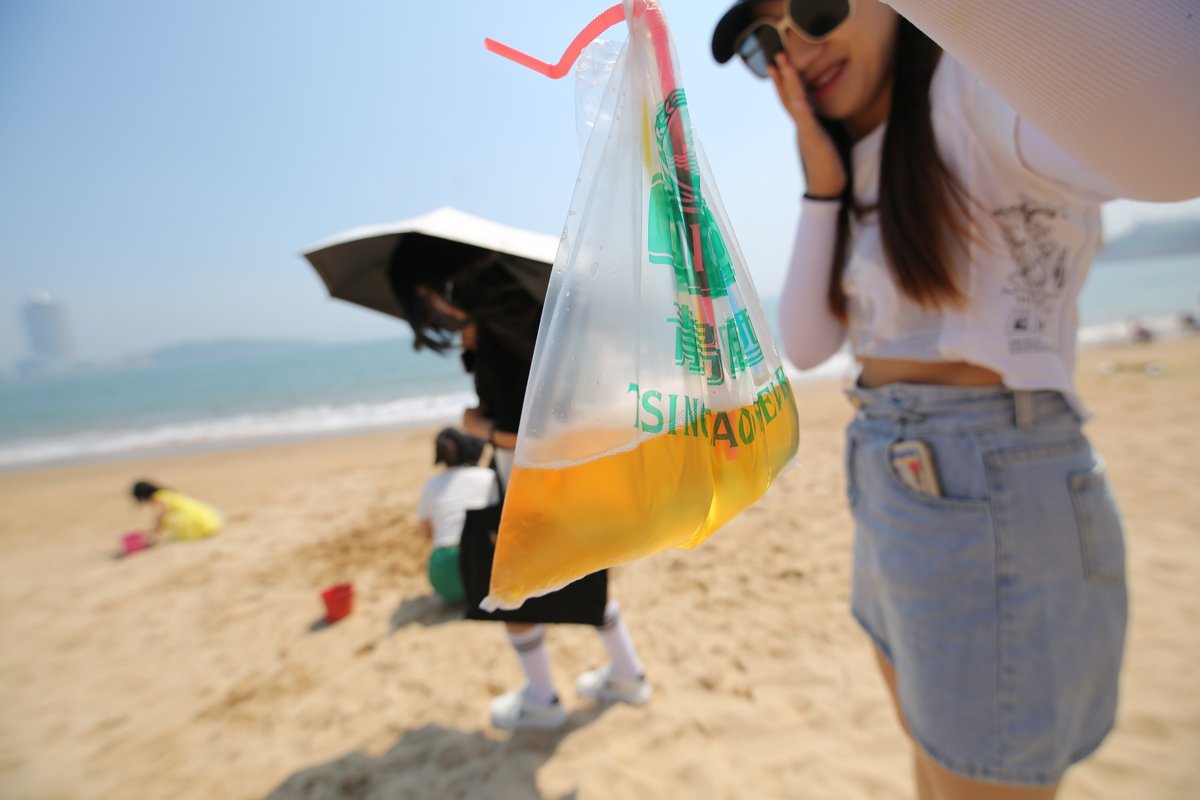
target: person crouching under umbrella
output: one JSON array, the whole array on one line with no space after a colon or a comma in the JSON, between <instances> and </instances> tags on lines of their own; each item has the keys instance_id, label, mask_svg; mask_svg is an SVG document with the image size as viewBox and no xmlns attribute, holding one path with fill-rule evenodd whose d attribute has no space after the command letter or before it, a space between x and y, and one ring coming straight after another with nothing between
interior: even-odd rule
<instances>
[{"instance_id":1,"label":"person crouching under umbrella","mask_svg":"<svg viewBox=\"0 0 1200 800\"><path fill-rule=\"evenodd\" d=\"M435 464L444 464L446 468L428 480L423 486L418 505L419 530L433 545L428 564L428 578L435 593L447 602L456 603L464 600L464 590L459 567L459 545L467 510L486 508L499 502L499 491L496 474L493 470L477 465L485 448L485 441L452 428L444 428L437 436L435 442Z\"/></svg>"}]
</instances>

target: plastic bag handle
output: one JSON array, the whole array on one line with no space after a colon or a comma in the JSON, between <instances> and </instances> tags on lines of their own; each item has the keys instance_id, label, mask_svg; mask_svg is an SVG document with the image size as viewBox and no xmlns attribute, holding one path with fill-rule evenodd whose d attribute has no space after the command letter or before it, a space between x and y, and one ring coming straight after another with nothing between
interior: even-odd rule
<instances>
[{"instance_id":1,"label":"plastic bag handle","mask_svg":"<svg viewBox=\"0 0 1200 800\"><path fill-rule=\"evenodd\" d=\"M682 106L668 123L668 133L672 154L671 160L678 185L690 187L694 193L694 201L683 206L684 222L690 235L685 235L685 243L692 257L692 264L699 284L707 289L709 282L702 244L700 240L702 226L698 212L701 203L699 182L691 167L695 157L689 131L691 126L686 107ZM678 88L672 62L670 40L665 21L657 0L625 0L631 7L632 16L644 18L656 58L661 90L664 98L671 96ZM715 314L711 297L703 291L696 299L699 316L705 324L715 326Z\"/></svg>"},{"instance_id":2,"label":"plastic bag handle","mask_svg":"<svg viewBox=\"0 0 1200 800\"><path fill-rule=\"evenodd\" d=\"M568 73L584 48L610 27L625 21L625 12L623 2L607 9L591 21L573 40L568 46L559 61L553 65L507 45L489 38L484 38L484 45L487 50L553 79L560 79Z\"/></svg>"},{"instance_id":3,"label":"plastic bag handle","mask_svg":"<svg viewBox=\"0 0 1200 800\"><path fill-rule=\"evenodd\" d=\"M629 18L645 17L656 59L661 89L664 97L669 97L677 88L672 62L669 35L657 0L624 0L595 17L573 40L557 63L551 64L490 38L485 38L484 45L486 49L553 79L562 78L568 73L584 48L606 30ZM668 127L676 178L679 183L693 188L698 202L700 189L690 167L693 157L686 108L681 108ZM702 244L699 239L701 227L697 203L684 207L684 218L690 234L685 238L699 282L703 287L709 284ZM710 326L716 322L711 297L703 295L697 298L701 319Z\"/></svg>"}]
</instances>

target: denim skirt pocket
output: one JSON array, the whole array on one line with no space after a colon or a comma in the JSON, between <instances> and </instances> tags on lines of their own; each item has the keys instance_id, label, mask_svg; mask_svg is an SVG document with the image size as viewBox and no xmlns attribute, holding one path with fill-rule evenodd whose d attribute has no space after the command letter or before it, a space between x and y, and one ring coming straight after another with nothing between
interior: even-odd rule
<instances>
[{"instance_id":1,"label":"denim skirt pocket","mask_svg":"<svg viewBox=\"0 0 1200 800\"><path fill-rule=\"evenodd\" d=\"M1124 579L1125 557L1123 536L1118 509L1101 463L1097 462L1092 468L1074 472L1068 479L1079 531L1084 571L1087 580L1105 583L1119 583Z\"/></svg>"}]
</instances>

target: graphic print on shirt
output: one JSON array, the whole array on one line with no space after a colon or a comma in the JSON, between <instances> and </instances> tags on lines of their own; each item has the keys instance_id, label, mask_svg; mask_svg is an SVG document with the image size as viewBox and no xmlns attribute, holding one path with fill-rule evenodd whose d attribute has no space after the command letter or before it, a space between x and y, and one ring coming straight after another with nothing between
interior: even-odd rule
<instances>
[{"instance_id":1,"label":"graphic print on shirt","mask_svg":"<svg viewBox=\"0 0 1200 800\"><path fill-rule=\"evenodd\" d=\"M1010 353L1051 352L1057 350L1057 332L1047 323L1057 317L1057 310L1062 301L1066 282L1067 249L1056 229L1057 225L1069 225L1064 209L1038 204L1023 196L1020 204L994 210L993 217L999 226L1016 268L1006 278L1003 291L1014 299L1006 320L1005 331Z\"/></svg>"}]
</instances>

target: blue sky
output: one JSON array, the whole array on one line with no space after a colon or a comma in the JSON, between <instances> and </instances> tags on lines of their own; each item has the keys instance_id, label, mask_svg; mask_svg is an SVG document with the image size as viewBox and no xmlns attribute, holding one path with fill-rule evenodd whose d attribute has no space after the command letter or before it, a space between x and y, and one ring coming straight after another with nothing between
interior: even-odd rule
<instances>
[{"instance_id":1,"label":"blue sky","mask_svg":"<svg viewBox=\"0 0 1200 800\"><path fill-rule=\"evenodd\" d=\"M481 40L488 35L553 61L603 3L485 0L449 3L366 0L209 0L203 3L164 3L157 0L6 0L0 14L0 367L27 352L18 309L29 292L46 290L67 309L82 356L104 358L183 341L236 336L349 340L400 335L402 323L331 300L299 253L307 246L349 227L411 217L447 204L503 223L554 234L561 230L579 162L572 77L553 82L485 52ZM720 69L708 54L709 35L727 0L665 0L691 112L730 218L761 294L773 295L780 287L802 184L790 130L769 89L735 65ZM1118 202L1105 209L1110 236L1150 216L1200 216L1200 202L1168 206Z\"/></svg>"}]
</instances>

